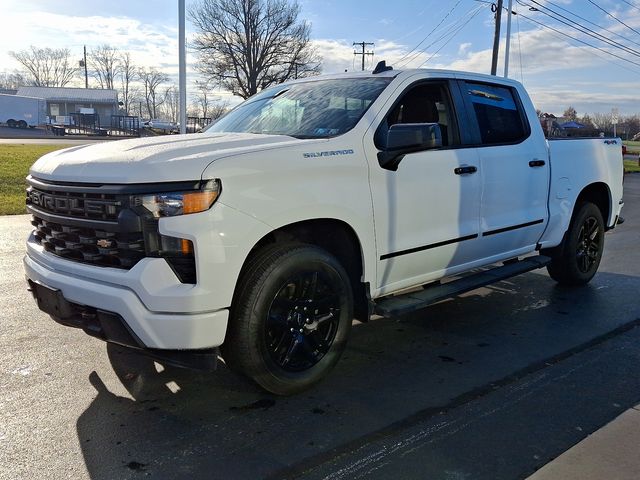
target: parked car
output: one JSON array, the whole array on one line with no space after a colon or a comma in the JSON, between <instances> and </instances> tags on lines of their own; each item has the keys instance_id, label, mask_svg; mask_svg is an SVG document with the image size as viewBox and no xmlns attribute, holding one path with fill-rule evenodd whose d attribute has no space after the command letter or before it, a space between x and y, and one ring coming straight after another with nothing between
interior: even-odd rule
<instances>
[{"instance_id":1,"label":"parked car","mask_svg":"<svg viewBox=\"0 0 640 480\"><path fill-rule=\"evenodd\" d=\"M176 123L169 121L156 119L152 119L144 123L144 127L148 128L166 133L178 133L178 128Z\"/></svg>"}]
</instances>

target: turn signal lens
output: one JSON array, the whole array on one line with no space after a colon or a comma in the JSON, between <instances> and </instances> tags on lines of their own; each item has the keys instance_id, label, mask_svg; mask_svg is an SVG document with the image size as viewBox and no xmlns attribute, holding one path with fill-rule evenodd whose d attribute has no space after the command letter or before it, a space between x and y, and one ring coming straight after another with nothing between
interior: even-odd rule
<instances>
[{"instance_id":1,"label":"turn signal lens","mask_svg":"<svg viewBox=\"0 0 640 480\"><path fill-rule=\"evenodd\" d=\"M218 189L214 190L207 190L196 192L183 194L183 214L196 213L208 210L213 204L217 198L218 194Z\"/></svg>"},{"instance_id":2,"label":"turn signal lens","mask_svg":"<svg viewBox=\"0 0 640 480\"><path fill-rule=\"evenodd\" d=\"M184 239L182 239L181 244L181 250L182 254L187 255L192 255L193 253L193 244L190 240Z\"/></svg>"}]
</instances>

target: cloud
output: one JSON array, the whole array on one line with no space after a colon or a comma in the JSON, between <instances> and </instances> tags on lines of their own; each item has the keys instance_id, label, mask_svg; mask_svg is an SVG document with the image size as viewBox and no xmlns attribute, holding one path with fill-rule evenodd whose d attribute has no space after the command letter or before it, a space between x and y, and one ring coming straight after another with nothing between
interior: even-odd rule
<instances>
[{"instance_id":1,"label":"cloud","mask_svg":"<svg viewBox=\"0 0 640 480\"><path fill-rule=\"evenodd\" d=\"M354 48L351 42L344 39L314 39L312 42L322 56L322 73L338 73L346 71L360 71L362 59L360 55L354 55ZM374 42L375 46L371 49L375 55L365 57L365 69L371 70L379 60L385 60L388 65L397 65L399 61L406 62L410 60L408 68L412 68L418 65L428 58L430 54L423 52L413 52L408 57L405 55L411 51L406 45L383 39L379 39Z\"/></svg>"},{"instance_id":2,"label":"cloud","mask_svg":"<svg viewBox=\"0 0 640 480\"><path fill-rule=\"evenodd\" d=\"M149 24L125 16L78 16L38 11L27 12L5 12L3 20L3 34L0 38L0 68L9 70L20 66L8 55L8 51L19 51L31 44L38 47L67 48L80 60L84 44L90 47L105 44L130 52L136 63L141 66L155 66L165 63L169 74L176 74L178 45L176 28ZM167 61L175 58L175 62Z\"/></svg>"},{"instance_id":3,"label":"cloud","mask_svg":"<svg viewBox=\"0 0 640 480\"><path fill-rule=\"evenodd\" d=\"M458 50L458 55L461 56L465 55L472 46L473 44L470 42L466 42L461 44L460 43Z\"/></svg>"}]
</instances>

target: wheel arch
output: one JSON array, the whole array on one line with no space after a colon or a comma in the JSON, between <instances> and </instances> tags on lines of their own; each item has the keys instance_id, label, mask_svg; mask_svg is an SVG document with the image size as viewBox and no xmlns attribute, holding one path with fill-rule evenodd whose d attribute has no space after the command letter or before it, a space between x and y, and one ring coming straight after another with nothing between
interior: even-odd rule
<instances>
[{"instance_id":1,"label":"wheel arch","mask_svg":"<svg viewBox=\"0 0 640 480\"><path fill-rule=\"evenodd\" d=\"M594 182L584 187L578 195L573 205L571 215L562 231L561 241L556 245L552 247L542 248L541 253L545 255L556 256L562 252L565 244L567 234L571 226L572 221L578 210L581 205L586 202L590 202L597 206L601 213L605 224L605 230L609 229L608 224L615 220L608 217L611 215L612 207L611 193L609 188L604 182Z\"/></svg>"},{"instance_id":2,"label":"wheel arch","mask_svg":"<svg viewBox=\"0 0 640 480\"><path fill-rule=\"evenodd\" d=\"M600 182L595 182L583 188L578 196L574 205L573 214L577 211L578 206L585 202L590 202L594 204L599 208L605 223L605 228L609 228L609 224L614 220L609 218L612 210L611 207L612 203L610 190L607 184Z\"/></svg>"},{"instance_id":3,"label":"wheel arch","mask_svg":"<svg viewBox=\"0 0 640 480\"><path fill-rule=\"evenodd\" d=\"M245 259L240 274L240 279L248 268L254 257L265 248L277 243L288 242L298 242L317 246L324 249L337 258L349 275L354 296L354 315L358 320L367 321L370 315L370 298L369 285L363 282L364 264L364 255L361 241L353 228L347 223L341 220L330 218L319 218L295 222L280 227L263 236L253 247Z\"/></svg>"}]
</instances>

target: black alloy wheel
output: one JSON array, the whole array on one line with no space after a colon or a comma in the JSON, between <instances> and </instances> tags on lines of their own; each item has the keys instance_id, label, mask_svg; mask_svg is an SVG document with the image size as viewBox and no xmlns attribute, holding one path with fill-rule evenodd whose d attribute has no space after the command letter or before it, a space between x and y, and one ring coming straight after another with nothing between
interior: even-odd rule
<instances>
[{"instance_id":1,"label":"black alloy wheel","mask_svg":"<svg viewBox=\"0 0 640 480\"><path fill-rule=\"evenodd\" d=\"M597 220L594 216L589 216L584 221L580 229L578 236L578 247L576 253L577 266L580 271L585 274L591 271L594 265L599 262L603 232Z\"/></svg>"},{"instance_id":2,"label":"black alloy wheel","mask_svg":"<svg viewBox=\"0 0 640 480\"><path fill-rule=\"evenodd\" d=\"M306 370L317 364L331 348L338 328L340 308L339 290L334 287L325 273L317 271L307 271L299 274L284 282L274 299L269 310L265 324L265 334L266 346L272 360L285 371L294 372Z\"/></svg>"}]
</instances>

